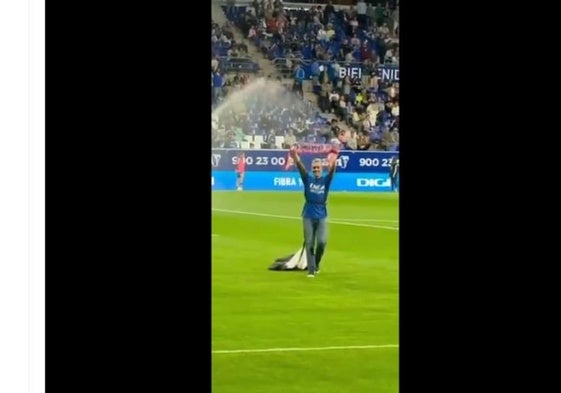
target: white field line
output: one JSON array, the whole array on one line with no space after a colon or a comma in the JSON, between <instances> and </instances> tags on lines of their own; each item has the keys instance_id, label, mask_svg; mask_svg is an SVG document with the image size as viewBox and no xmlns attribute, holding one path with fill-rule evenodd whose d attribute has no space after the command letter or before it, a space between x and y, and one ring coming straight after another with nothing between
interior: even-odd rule
<instances>
[{"instance_id":1,"label":"white field line","mask_svg":"<svg viewBox=\"0 0 561 393\"><path fill-rule=\"evenodd\" d=\"M282 352L307 351L314 351L337 350L369 349L394 348L399 348L399 344L389 344L385 345L372 345L350 346L339 346L317 347L276 348L256 349L248 349L226 350L213 350L212 353L215 354L227 354L250 353Z\"/></svg>"},{"instance_id":2,"label":"white field line","mask_svg":"<svg viewBox=\"0 0 561 393\"><path fill-rule=\"evenodd\" d=\"M378 222L395 223L395 224L399 223L399 220L380 219L366 218L335 218L333 219L338 220L352 222Z\"/></svg>"},{"instance_id":3,"label":"white field line","mask_svg":"<svg viewBox=\"0 0 561 393\"><path fill-rule=\"evenodd\" d=\"M212 208L213 211L221 212L226 213L244 215L250 215L255 216L276 218L297 220L301 220L301 217L289 216L272 214L251 212L234 210L222 209ZM341 220L329 220L329 223L336 224L352 226L374 228L392 230L398 231L400 228L393 226L386 226L366 224L353 222L349 222Z\"/></svg>"}]
</instances>

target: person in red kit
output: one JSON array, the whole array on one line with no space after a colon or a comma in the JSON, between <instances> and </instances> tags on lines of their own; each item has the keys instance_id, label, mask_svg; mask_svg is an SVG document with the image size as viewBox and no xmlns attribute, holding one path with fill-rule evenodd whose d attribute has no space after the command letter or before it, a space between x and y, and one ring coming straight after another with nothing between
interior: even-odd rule
<instances>
[{"instance_id":1,"label":"person in red kit","mask_svg":"<svg viewBox=\"0 0 561 393\"><path fill-rule=\"evenodd\" d=\"M238 155L237 165L236 166L237 179L236 183L237 191L242 191L243 189L246 162L245 158L245 154L246 153L242 152Z\"/></svg>"}]
</instances>

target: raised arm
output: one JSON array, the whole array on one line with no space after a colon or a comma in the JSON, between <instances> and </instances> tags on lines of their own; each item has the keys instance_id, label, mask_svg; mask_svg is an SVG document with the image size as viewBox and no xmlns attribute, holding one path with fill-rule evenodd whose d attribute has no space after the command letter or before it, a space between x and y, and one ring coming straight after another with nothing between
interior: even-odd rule
<instances>
[{"instance_id":1,"label":"raised arm","mask_svg":"<svg viewBox=\"0 0 561 393\"><path fill-rule=\"evenodd\" d=\"M328 174L329 176L333 176L337 166L337 159L339 154L339 150L336 148L332 148L327 157L328 163Z\"/></svg>"},{"instance_id":2,"label":"raised arm","mask_svg":"<svg viewBox=\"0 0 561 393\"><path fill-rule=\"evenodd\" d=\"M306 169L300 158L295 146L290 149L290 155L298 169L301 177L303 180L307 178L308 174Z\"/></svg>"}]
</instances>

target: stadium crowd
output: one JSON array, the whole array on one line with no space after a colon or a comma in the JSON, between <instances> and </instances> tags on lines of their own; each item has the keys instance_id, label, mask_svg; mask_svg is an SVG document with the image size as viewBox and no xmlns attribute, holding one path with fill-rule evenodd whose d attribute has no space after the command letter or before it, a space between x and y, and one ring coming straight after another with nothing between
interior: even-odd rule
<instances>
[{"instance_id":1,"label":"stadium crowd","mask_svg":"<svg viewBox=\"0 0 561 393\"><path fill-rule=\"evenodd\" d=\"M221 116L227 120L213 119L213 145L217 147L239 147L242 142L248 142L250 147L261 148L285 147L296 142L339 143L342 149L375 150L399 150L399 80L382 77L380 66L399 67L399 4L358 1L352 6L338 9L331 2L326 5L313 5L306 9L294 9L278 0L254 0L251 7L223 7L230 22L224 26L212 25L213 58L212 63L213 106L217 105L231 92L245 85L254 75L253 70L245 72L227 67L226 59L247 55L245 44L236 43L231 32L234 26L270 60L283 59L294 81L292 90L299 95L303 102L294 102L294 95L287 94L282 105L272 107L256 100L248 104L243 115ZM317 105L304 99L301 85L306 81L310 82L317 97ZM359 64L361 72L352 76L341 72L341 68Z\"/></svg>"}]
</instances>

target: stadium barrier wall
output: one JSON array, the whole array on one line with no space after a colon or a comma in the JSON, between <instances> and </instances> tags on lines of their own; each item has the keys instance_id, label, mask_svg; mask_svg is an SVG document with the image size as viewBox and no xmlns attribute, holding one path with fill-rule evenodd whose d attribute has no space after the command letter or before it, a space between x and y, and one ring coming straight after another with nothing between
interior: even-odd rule
<instances>
[{"instance_id":1,"label":"stadium barrier wall","mask_svg":"<svg viewBox=\"0 0 561 393\"><path fill-rule=\"evenodd\" d=\"M246 157L246 171L244 181L244 190L275 191L291 191L304 190L297 168L288 159L288 154L287 150L261 149L213 149L211 155L211 164L212 168L211 179L212 190L236 190L236 166L239 154L243 151ZM342 151L337 161L337 172L331 187L331 191L371 192L391 191L389 175L390 161L393 156L398 156L399 152L346 151ZM301 155L303 163L309 168L313 158L322 158L324 166L327 166L326 154L322 152L309 152Z\"/></svg>"},{"instance_id":2,"label":"stadium barrier wall","mask_svg":"<svg viewBox=\"0 0 561 393\"><path fill-rule=\"evenodd\" d=\"M312 7L320 6L325 7L329 3L325 0L317 1L317 3L303 2L296 0L286 0L283 2L284 8L304 8L308 9ZM354 0L334 0L333 3L337 10L340 9L348 9L352 5ZM247 6L252 7L252 0L235 0L235 6L240 7ZM226 7L228 4L227 0L218 0L217 3Z\"/></svg>"}]
</instances>

